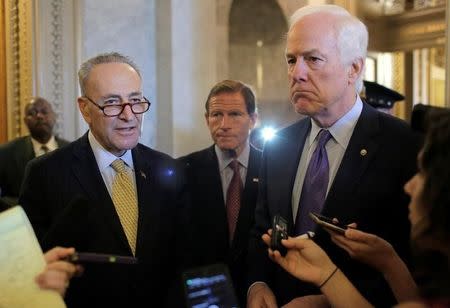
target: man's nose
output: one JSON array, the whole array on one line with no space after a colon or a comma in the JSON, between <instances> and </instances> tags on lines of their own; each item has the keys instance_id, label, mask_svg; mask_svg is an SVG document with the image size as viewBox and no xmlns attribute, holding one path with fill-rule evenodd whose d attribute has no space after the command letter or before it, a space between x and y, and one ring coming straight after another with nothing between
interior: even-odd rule
<instances>
[{"instance_id":1,"label":"man's nose","mask_svg":"<svg viewBox=\"0 0 450 308\"><path fill-rule=\"evenodd\" d=\"M305 60L301 57L299 57L296 62L292 69L291 74L291 76L296 82L305 81L307 80L307 74L308 68Z\"/></svg>"},{"instance_id":2,"label":"man's nose","mask_svg":"<svg viewBox=\"0 0 450 308\"><path fill-rule=\"evenodd\" d=\"M119 116L121 118L125 120L132 120L135 116L131 108L131 104L130 106L129 104L125 106L123 110Z\"/></svg>"},{"instance_id":3,"label":"man's nose","mask_svg":"<svg viewBox=\"0 0 450 308\"><path fill-rule=\"evenodd\" d=\"M37 110L39 111L36 111L35 117L38 118L43 118L46 114L45 112L41 111Z\"/></svg>"},{"instance_id":4,"label":"man's nose","mask_svg":"<svg viewBox=\"0 0 450 308\"><path fill-rule=\"evenodd\" d=\"M231 119L228 115L224 115L222 118L221 122L221 126L219 127L224 128L228 128L230 127Z\"/></svg>"}]
</instances>

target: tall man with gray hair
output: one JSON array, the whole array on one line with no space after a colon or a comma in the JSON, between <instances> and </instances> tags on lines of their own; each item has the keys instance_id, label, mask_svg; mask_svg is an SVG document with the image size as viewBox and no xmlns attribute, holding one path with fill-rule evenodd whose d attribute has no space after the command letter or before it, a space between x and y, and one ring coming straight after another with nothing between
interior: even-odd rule
<instances>
[{"instance_id":1,"label":"tall man with gray hair","mask_svg":"<svg viewBox=\"0 0 450 308\"><path fill-rule=\"evenodd\" d=\"M409 257L407 197L401 188L415 172L415 159L419 146L418 140L405 122L382 113L362 102L358 94L361 88L368 40L368 33L364 24L341 7L333 5L319 5L300 8L293 14L287 36L286 53L291 102L296 112L308 117L279 132L274 140L265 144L260 177L260 194L255 213L255 223L249 249L249 276L248 307L274 307L288 304L311 305L316 307L326 303L318 288L299 281L271 262L260 236L271 227L273 217L278 213L288 221L288 234L293 237L311 230L316 233L314 240L328 253L335 263L352 281L359 290L376 306L390 306L395 301L382 275L365 265L351 258L345 251L331 241L336 236L316 227L309 217L309 212L317 212L329 217L335 217L345 224L356 222L359 229L381 236L388 240L405 260Z\"/></svg>"}]
</instances>

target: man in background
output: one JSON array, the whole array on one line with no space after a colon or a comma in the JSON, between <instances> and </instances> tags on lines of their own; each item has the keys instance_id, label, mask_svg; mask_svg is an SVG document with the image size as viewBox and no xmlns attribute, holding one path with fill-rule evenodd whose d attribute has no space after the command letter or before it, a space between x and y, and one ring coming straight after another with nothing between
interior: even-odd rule
<instances>
[{"instance_id":1,"label":"man in background","mask_svg":"<svg viewBox=\"0 0 450 308\"><path fill-rule=\"evenodd\" d=\"M364 80L364 88L362 92L361 98L367 103L378 110L385 113L393 114L393 109L394 105L397 101L401 101L405 99L403 95L378 83Z\"/></svg>"},{"instance_id":2,"label":"man in background","mask_svg":"<svg viewBox=\"0 0 450 308\"><path fill-rule=\"evenodd\" d=\"M30 136L20 137L3 145L0 145L0 196L3 201L11 206L17 204L20 188L23 178L26 164L34 158L52 151L69 143L69 142L54 135L53 131L56 120L56 116L50 103L45 99L41 97L34 97L25 107L25 114L24 121L29 131Z\"/></svg>"},{"instance_id":3,"label":"man in background","mask_svg":"<svg viewBox=\"0 0 450 308\"><path fill-rule=\"evenodd\" d=\"M216 263L224 263L228 264L232 278L241 306L245 308L246 288L246 263L249 235L253 220L258 188L258 175L261 152L249 144L249 135L257 120L255 96L250 87L239 81L225 80L214 85L209 94L205 106L205 119L214 143L212 146L178 159L186 165L188 186L192 199L190 213L192 217L191 227L193 239L194 265L198 266Z\"/></svg>"},{"instance_id":4,"label":"man in background","mask_svg":"<svg viewBox=\"0 0 450 308\"><path fill-rule=\"evenodd\" d=\"M267 246L261 241L261 236L271 228L273 217L278 214L287 219L288 235L295 236L311 231L315 232L314 240L328 253L340 270L346 274L362 294L376 307L391 307L395 300L382 275L371 268L351 258L345 251L333 243L328 233L315 225L309 217L310 211L334 218L345 224L355 222L362 231L374 233L386 239L391 243L402 258L408 262L409 244L408 198L402 187L416 171L416 157L419 147L419 141L405 122L380 112L362 101L359 96L367 51L368 35L365 25L343 8L335 5L311 5L299 9L293 14L287 36L286 57L291 102L296 112L308 117L277 133L276 137L265 145L261 164L259 196L255 214L255 226L252 231L249 252L250 287L248 297L248 307L275 307L292 303L306 308L309 303L313 308L324 304L320 289L310 284L297 281L268 258Z\"/></svg>"}]
</instances>

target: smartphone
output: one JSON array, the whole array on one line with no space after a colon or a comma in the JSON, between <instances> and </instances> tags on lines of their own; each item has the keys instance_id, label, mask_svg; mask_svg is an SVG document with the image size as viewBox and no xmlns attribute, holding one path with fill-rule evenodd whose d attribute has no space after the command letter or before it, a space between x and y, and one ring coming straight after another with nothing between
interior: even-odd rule
<instances>
[{"instance_id":1,"label":"smartphone","mask_svg":"<svg viewBox=\"0 0 450 308\"><path fill-rule=\"evenodd\" d=\"M237 299L230 275L227 266L224 264L220 263L218 264L208 265L184 271L182 276L185 294L186 305L188 308L199 307L239 308Z\"/></svg>"},{"instance_id":2,"label":"smartphone","mask_svg":"<svg viewBox=\"0 0 450 308\"><path fill-rule=\"evenodd\" d=\"M322 227L335 232L342 234L344 234L346 229L349 227L345 225L334 221L330 218L319 214L310 212L309 215L310 217L314 222Z\"/></svg>"},{"instance_id":3,"label":"smartphone","mask_svg":"<svg viewBox=\"0 0 450 308\"><path fill-rule=\"evenodd\" d=\"M273 218L272 227L272 231L270 247L273 250L278 250L283 257L285 255L287 251L286 247L283 246L281 242L282 239L288 239L288 228L286 219L279 215L275 215Z\"/></svg>"},{"instance_id":4,"label":"smartphone","mask_svg":"<svg viewBox=\"0 0 450 308\"><path fill-rule=\"evenodd\" d=\"M106 264L104 263L115 264L128 264L132 265L134 264L138 264L138 259L134 257L128 256L122 256L107 254L96 253L84 252L75 252L75 253L67 257L67 261L78 264L95 263L101 263Z\"/></svg>"}]
</instances>

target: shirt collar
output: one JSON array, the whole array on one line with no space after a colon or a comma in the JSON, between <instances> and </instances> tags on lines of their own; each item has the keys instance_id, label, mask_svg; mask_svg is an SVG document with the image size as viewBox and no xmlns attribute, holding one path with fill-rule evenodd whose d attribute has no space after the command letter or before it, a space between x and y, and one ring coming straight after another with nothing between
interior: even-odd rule
<instances>
[{"instance_id":1,"label":"shirt collar","mask_svg":"<svg viewBox=\"0 0 450 308\"><path fill-rule=\"evenodd\" d=\"M218 160L219 166L219 170L222 171L227 167L233 159L234 158L229 155L228 151L224 151L220 149L216 144L214 147ZM241 166L243 166L247 168L249 158L250 150L249 140L247 139L246 143L242 152L236 159L237 159Z\"/></svg>"},{"instance_id":2,"label":"shirt collar","mask_svg":"<svg viewBox=\"0 0 450 308\"><path fill-rule=\"evenodd\" d=\"M36 154L36 150L40 150L42 146L46 146L50 151L54 150L59 147L54 136L52 135L47 143L43 144L42 144L38 141L32 137L30 135L33 148Z\"/></svg>"},{"instance_id":3,"label":"shirt collar","mask_svg":"<svg viewBox=\"0 0 450 308\"><path fill-rule=\"evenodd\" d=\"M360 97L357 95L355 103L352 108L330 127L328 129L332 136L335 141L344 148L346 149L351 137L355 126L361 114L363 105ZM311 129L309 141L309 147L313 143L318 134L322 128L317 125L315 121L311 117Z\"/></svg>"},{"instance_id":4,"label":"shirt collar","mask_svg":"<svg viewBox=\"0 0 450 308\"><path fill-rule=\"evenodd\" d=\"M101 173L107 168L110 167L111 163L118 158L122 159L126 164L128 166L134 171L134 168L131 150L127 150L122 156L118 157L108 151L98 142L90 130L88 134L88 139Z\"/></svg>"}]
</instances>

